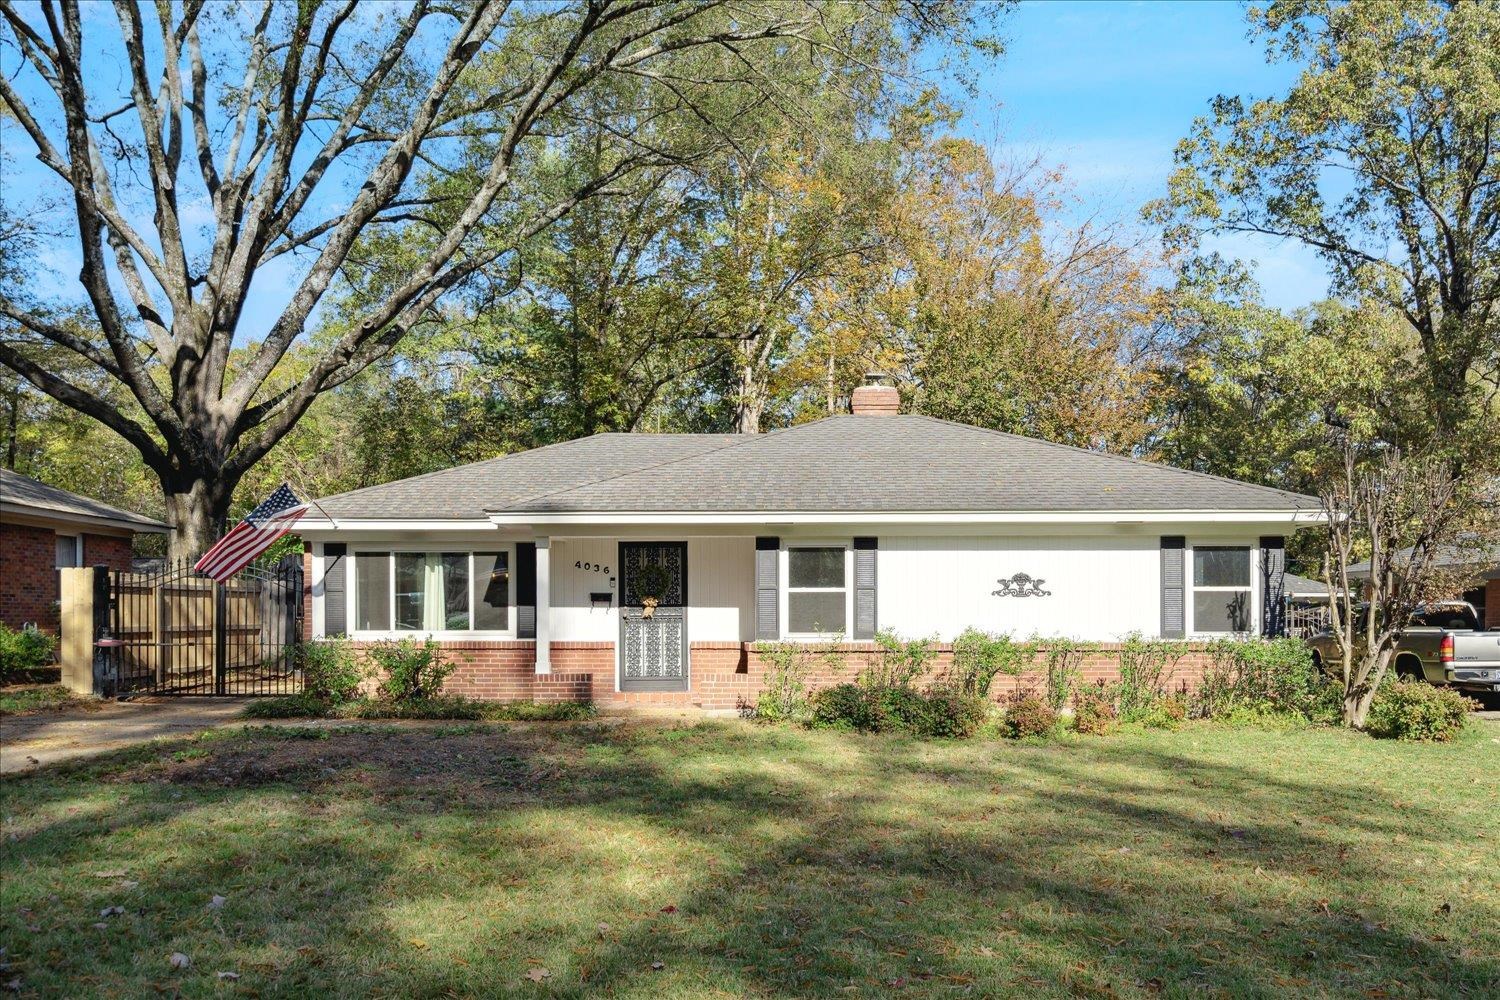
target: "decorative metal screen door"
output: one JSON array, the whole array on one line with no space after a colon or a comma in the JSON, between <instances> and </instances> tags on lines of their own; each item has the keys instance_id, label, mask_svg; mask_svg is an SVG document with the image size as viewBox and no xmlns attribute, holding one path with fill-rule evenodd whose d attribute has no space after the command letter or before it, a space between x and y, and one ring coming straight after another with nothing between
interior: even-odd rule
<instances>
[{"instance_id":1,"label":"decorative metal screen door","mask_svg":"<svg viewBox=\"0 0 1500 1000\"><path fill-rule=\"evenodd\" d=\"M620 657L621 689L625 691L675 691L688 689L688 646L686 632L687 546L685 542L621 542L619 563L621 574L620 618L621 622ZM641 580L656 577L662 592L655 608L648 614L644 605ZM660 567L662 571L643 571L646 566Z\"/></svg>"}]
</instances>

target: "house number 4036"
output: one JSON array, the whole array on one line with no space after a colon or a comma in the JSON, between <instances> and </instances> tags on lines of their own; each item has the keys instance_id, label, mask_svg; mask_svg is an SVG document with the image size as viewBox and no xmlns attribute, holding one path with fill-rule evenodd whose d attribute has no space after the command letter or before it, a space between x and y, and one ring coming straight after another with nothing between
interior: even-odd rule
<instances>
[{"instance_id":1,"label":"house number 4036","mask_svg":"<svg viewBox=\"0 0 1500 1000\"><path fill-rule=\"evenodd\" d=\"M575 561L575 569L606 574L610 573L610 569L608 565L603 565L580 560Z\"/></svg>"}]
</instances>

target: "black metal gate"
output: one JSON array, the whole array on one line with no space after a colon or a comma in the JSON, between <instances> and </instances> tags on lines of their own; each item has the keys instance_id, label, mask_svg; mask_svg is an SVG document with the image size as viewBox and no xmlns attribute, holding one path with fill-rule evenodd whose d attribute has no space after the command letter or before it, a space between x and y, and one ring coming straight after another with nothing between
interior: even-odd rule
<instances>
[{"instance_id":1,"label":"black metal gate","mask_svg":"<svg viewBox=\"0 0 1500 1000\"><path fill-rule=\"evenodd\" d=\"M110 627L116 641L117 691L177 695L286 695L303 689L297 649L303 625L303 567L300 555L288 555L277 561L252 564L222 585L194 570L190 561L168 563L149 571L113 571L110 575Z\"/></svg>"}]
</instances>

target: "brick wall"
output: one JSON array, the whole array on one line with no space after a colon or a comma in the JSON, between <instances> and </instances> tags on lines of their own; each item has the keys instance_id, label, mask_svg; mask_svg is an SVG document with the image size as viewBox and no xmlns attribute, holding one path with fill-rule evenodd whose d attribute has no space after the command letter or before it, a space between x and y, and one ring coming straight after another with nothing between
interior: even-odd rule
<instances>
[{"instance_id":1,"label":"brick wall","mask_svg":"<svg viewBox=\"0 0 1500 1000\"><path fill-rule=\"evenodd\" d=\"M701 642L690 645L690 690L679 692L616 692L613 642L552 642L552 674L535 674L535 646L532 640L477 640L441 643L455 669L444 684L447 693L485 700L508 701L590 701L602 707L657 706L729 711L755 704L764 681L766 663L750 644L734 642ZM874 643L841 644L837 664L817 655L810 656L806 684L811 691L854 680L881 655ZM1079 665L1082 686L1118 680L1118 645L1105 644L1085 656ZM991 686L990 697L1000 702L1043 687L1042 660L1039 655L1037 668L1017 678L999 675ZM1201 650L1193 650L1178 663L1167 685L1173 690L1192 689L1200 682L1207 657ZM932 670L935 676L952 665L952 647L939 645Z\"/></svg>"},{"instance_id":2,"label":"brick wall","mask_svg":"<svg viewBox=\"0 0 1500 1000\"><path fill-rule=\"evenodd\" d=\"M304 642L312 640L313 630L313 584L312 563L313 559L310 543L304 543L304 550L302 558L303 568L303 584L301 637Z\"/></svg>"},{"instance_id":3,"label":"brick wall","mask_svg":"<svg viewBox=\"0 0 1500 1000\"><path fill-rule=\"evenodd\" d=\"M56 548L55 533L48 528L3 523L0 527L0 623L19 629L24 623L33 622L40 628L54 634L58 633L58 579L56 571Z\"/></svg>"},{"instance_id":4,"label":"brick wall","mask_svg":"<svg viewBox=\"0 0 1500 1000\"><path fill-rule=\"evenodd\" d=\"M133 555L132 540L127 537L87 534L83 535L83 566L105 565L111 569L122 570L130 570Z\"/></svg>"},{"instance_id":5,"label":"brick wall","mask_svg":"<svg viewBox=\"0 0 1500 1000\"><path fill-rule=\"evenodd\" d=\"M0 623L16 628L33 621L40 628L55 635L59 629L59 582L56 566L56 533L52 528L4 523L0 528ZM129 569L132 556L131 538L84 533L83 538L83 566L105 565L113 569Z\"/></svg>"},{"instance_id":6,"label":"brick wall","mask_svg":"<svg viewBox=\"0 0 1500 1000\"><path fill-rule=\"evenodd\" d=\"M692 703L708 710L731 710L753 704L763 684L766 664L752 646L736 643L695 643L692 647ZM839 645L840 661L837 665L816 655L810 656L805 682L810 691L853 681L881 655L874 643L850 643ZM1100 644L1079 662L1080 686L1119 680L1118 644ZM1039 654L1034 668L1018 677L997 676L990 687L989 698L1000 701L1044 688L1044 657ZM1201 681L1208 656L1201 650L1193 649L1176 664L1167 686L1172 690L1193 690ZM939 644L928 679L947 670L952 664L952 646Z\"/></svg>"},{"instance_id":7,"label":"brick wall","mask_svg":"<svg viewBox=\"0 0 1500 1000\"><path fill-rule=\"evenodd\" d=\"M1500 578L1486 581L1486 588L1485 609L1486 617L1485 628L1490 629L1500 629Z\"/></svg>"}]
</instances>

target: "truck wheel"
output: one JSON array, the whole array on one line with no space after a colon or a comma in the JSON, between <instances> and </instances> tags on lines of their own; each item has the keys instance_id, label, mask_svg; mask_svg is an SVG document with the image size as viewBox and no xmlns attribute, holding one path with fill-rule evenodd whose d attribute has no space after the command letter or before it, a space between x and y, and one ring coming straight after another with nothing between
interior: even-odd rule
<instances>
[{"instance_id":1,"label":"truck wheel","mask_svg":"<svg viewBox=\"0 0 1500 1000\"><path fill-rule=\"evenodd\" d=\"M1419 659L1409 656L1398 658L1396 665L1398 678L1406 678L1416 680L1426 680Z\"/></svg>"}]
</instances>

